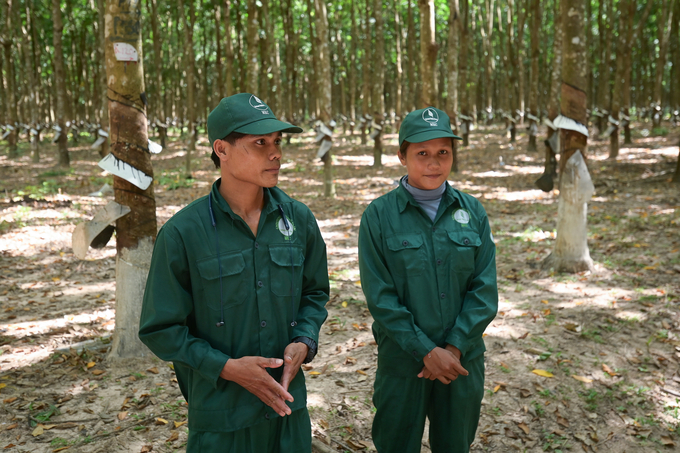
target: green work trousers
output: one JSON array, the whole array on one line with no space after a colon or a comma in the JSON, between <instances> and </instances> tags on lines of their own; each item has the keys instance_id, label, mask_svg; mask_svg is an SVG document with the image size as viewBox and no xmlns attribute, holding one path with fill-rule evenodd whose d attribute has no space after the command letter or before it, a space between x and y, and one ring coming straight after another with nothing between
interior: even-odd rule
<instances>
[{"instance_id":1,"label":"green work trousers","mask_svg":"<svg viewBox=\"0 0 680 453\"><path fill-rule=\"evenodd\" d=\"M311 424L309 414L306 408L295 411L290 415L283 417L277 417L250 427L231 432L198 432L190 433L187 449L187 453L311 453Z\"/></svg>"},{"instance_id":2,"label":"green work trousers","mask_svg":"<svg viewBox=\"0 0 680 453\"><path fill-rule=\"evenodd\" d=\"M426 416L430 422L429 436L431 451L435 453L467 453L474 439L479 419L484 389L484 355L481 354L471 360L461 360L463 367L469 372L468 376L460 376L448 386L440 382L416 377L404 377L382 372L379 367L376 377L373 401L377 410L372 427L373 441L379 453L420 453Z\"/></svg>"}]
</instances>

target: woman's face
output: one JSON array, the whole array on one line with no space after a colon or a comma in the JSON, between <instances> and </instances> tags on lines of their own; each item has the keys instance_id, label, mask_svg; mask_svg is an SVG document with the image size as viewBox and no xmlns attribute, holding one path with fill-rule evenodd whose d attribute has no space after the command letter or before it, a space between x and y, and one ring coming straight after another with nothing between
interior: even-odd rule
<instances>
[{"instance_id":1,"label":"woman's face","mask_svg":"<svg viewBox=\"0 0 680 453\"><path fill-rule=\"evenodd\" d=\"M440 187L447 178L451 170L453 162L453 155L452 142L451 138L445 137L431 140L419 143L410 143L406 150L406 155L398 154L400 160L402 165L406 166L408 175L408 183L415 188L426 190L432 190Z\"/></svg>"}]
</instances>

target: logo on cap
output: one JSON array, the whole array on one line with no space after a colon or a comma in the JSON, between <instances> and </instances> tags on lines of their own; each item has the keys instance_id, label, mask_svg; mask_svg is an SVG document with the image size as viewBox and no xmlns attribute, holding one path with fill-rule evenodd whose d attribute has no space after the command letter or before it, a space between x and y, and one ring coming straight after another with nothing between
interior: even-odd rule
<instances>
[{"instance_id":1,"label":"logo on cap","mask_svg":"<svg viewBox=\"0 0 680 453\"><path fill-rule=\"evenodd\" d=\"M252 95L249 100L250 105L254 108L262 112L262 114L269 114L268 107L265 103L256 96Z\"/></svg>"},{"instance_id":2,"label":"logo on cap","mask_svg":"<svg viewBox=\"0 0 680 453\"><path fill-rule=\"evenodd\" d=\"M435 109L429 108L425 110L424 109L422 116L423 120L427 122L430 126L434 126L433 127L438 125L439 117L439 116Z\"/></svg>"}]
</instances>

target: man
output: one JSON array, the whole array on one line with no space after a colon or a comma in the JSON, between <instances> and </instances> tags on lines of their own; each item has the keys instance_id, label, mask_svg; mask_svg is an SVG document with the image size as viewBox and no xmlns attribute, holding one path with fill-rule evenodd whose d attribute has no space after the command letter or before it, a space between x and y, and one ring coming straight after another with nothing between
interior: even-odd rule
<instances>
[{"instance_id":1,"label":"man","mask_svg":"<svg viewBox=\"0 0 680 453\"><path fill-rule=\"evenodd\" d=\"M187 452L220 453L311 452L311 427L306 405L306 391L303 373L298 372L301 364L310 361L316 353L319 331L328 314L324 306L330 297L325 245L312 212L276 187L280 168L282 132L300 133L302 129L277 119L266 104L254 95L243 93L224 98L208 117L208 133L213 152L211 157L222 177L213 184L210 194L194 201L171 218L160 230L156 241L144 298L139 337L160 359L173 362L180 388L189 405L189 434Z\"/></svg>"}]
</instances>

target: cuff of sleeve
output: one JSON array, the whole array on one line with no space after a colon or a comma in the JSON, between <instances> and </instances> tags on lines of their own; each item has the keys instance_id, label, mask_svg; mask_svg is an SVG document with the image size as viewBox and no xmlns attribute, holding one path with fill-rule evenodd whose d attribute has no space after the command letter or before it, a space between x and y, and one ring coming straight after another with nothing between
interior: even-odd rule
<instances>
[{"instance_id":1,"label":"cuff of sleeve","mask_svg":"<svg viewBox=\"0 0 680 453\"><path fill-rule=\"evenodd\" d=\"M204 357L198 368L198 372L216 388L220 374L230 357L220 351L212 350Z\"/></svg>"},{"instance_id":2,"label":"cuff of sleeve","mask_svg":"<svg viewBox=\"0 0 680 453\"><path fill-rule=\"evenodd\" d=\"M461 357L464 357L469 351L473 345L473 342L468 341L466 337L462 334L454 329L447 335L446 339L446 343L454 346L459 349L461 353Z\"/></svg>"},{"instance_id":3,"label":"cuff of sleeve","mask_svg":"<svg viewBox=\"0 0 680 453\"><path fill-rule=\"evenodd\" d=\"M408 343L408 349L405 351L413 357L415 361L421 361L428 353L434 349L437 345L424 335L420 336Z\"/></svg>"},{"instance_id":4,"label":"cuff of sleeve","mask_svg":"<svg viewBox=\"0 0 680 453\"><path fill-rule=\"evenodd\" d=\"M319 333L317 329L308 324L304 324L298 323L293 329L290 337L291 341L298 337L306 337L312 339L318 346L319 340Z\"/></svg>"}]
</instances>

